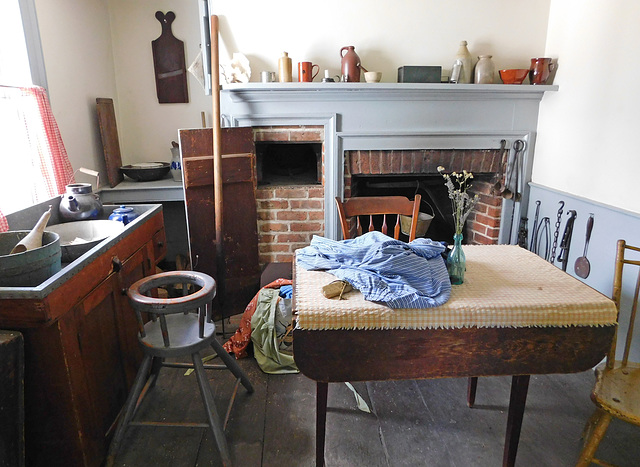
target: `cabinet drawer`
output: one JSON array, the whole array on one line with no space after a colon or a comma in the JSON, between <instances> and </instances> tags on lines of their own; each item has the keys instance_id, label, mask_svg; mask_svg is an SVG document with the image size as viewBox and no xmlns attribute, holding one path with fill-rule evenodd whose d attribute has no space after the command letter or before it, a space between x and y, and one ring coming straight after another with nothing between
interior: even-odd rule
<instances>
[{"instance_id":1,"label":"cabinet drawer","mask_svg":"<svg viewBox=\"0 0 640 467\"><path fill-rule=\"evenodd\" d=\"M166 238L164 229L161 229L155 233L153 237L153 243L155 263L156 264L165 258L166 252Z\"/></svg>"}]
</instances>

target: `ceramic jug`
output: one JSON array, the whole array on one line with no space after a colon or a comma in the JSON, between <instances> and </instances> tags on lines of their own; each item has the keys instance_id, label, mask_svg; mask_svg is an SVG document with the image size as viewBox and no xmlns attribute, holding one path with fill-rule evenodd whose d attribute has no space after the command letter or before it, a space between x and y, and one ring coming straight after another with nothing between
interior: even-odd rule
<instances>
[{"instance_id":1,"label":"ceramic jug","mask_svg":"<svg viewBox=\"0 0 640 467\"><path fill-rule=\"evenodd\" d=\"M551 58L532 58L531 61L530 71L529 73L530 83L534 85L542 85L546 84L550 73L555 69L555 64L553 63Z\"/></svg>"},{"instance_id":2,"label":"ceramic jug","mask_svg":"<svg viewBox=\"0 0 640 467\"><path fill-rule=\"evenodd\" d=\"M129 207L122 205L118 208L114 209L112 213L109 217L109 221L110 220L121 222L125 225L137 218L138 214L134 212L133 207Z\"/></svg>"},{"instance_id":3,"label":"ceramic jug","mask_svg":"<svg viewBox=\"0 0 640 467\"><path fill-rule=\"evenodd\" d=\"M495 66L492 60L492 55L481 55L477 58L479 59L475 67L474 79L474 83L479 84L493 84L495 77Z\"/></svg>"},{"instance_id":4,"label":"ceramic jug","mask_svg":"<svg viewBox=\"0 0 640 467\"><path fill-rule=\"evenodd\" d=\"M462 84L467 84L471 83L473 76L472 64L473 60L467 46L467 41L461 41L456 56L456 60L460 60L460 68L458 72L458 76L456 82Z\"/></svg>"},{"instance_id":5,"label":"ceramic jug","mask_svg":"<svg viewBox=\"0 0 640 467\"><path fill-rule=\"evenodd\" d=\"M344 81L349 82L361 82L361 70L367 71L361 64L360 58L355 51L355 46L345 46L340 50L341 60L341 73ZM347 53L344 53L345 49Z\"/></svg>"},{"instance_id":6,"label":"ceramic jug","mask_svg":"<svg viewBox=\"0 0 640 467\"><path fill-rule=\"evenodd\" d=\"M61 216L64 221L88 220L97 218L102 210L102 204L98 196L92 192L92 186L88 183L75 183L66 186L66 192L61 196L61 200L59 210Z\"/></svg>"}]
</instances>

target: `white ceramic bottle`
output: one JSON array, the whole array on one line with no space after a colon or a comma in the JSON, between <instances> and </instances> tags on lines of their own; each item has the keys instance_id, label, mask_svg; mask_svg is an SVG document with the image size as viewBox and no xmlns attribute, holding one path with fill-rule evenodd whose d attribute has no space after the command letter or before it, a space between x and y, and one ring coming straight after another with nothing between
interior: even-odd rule
<instances>
[{"instance_id":1,"label":"white ceramic bottle","mask_svg":"<svg viewBox=\"0 0 640 467\"><path fill-rule=\"evenodd\" d=\"M475 67L475 71L474 82L477 84L493 84L495 79L495 66L492 60L492 55L481 55L477 58L479 59Z\"/></svg>"},{"instance_id":2,"label":"white ceramic bottle","mask_svg":"<svg viewBox=\"0 0 640 467\"><path fill-rule=\"evenodd\" d=\"M473 60L471 55L467 47L467 41L461 41L459 48L456 55L456 59L461 61L462 65L459 76L457 82L463 84L467 84L471 82L473 75L472 68L473 64Z\"/></svg>"}]
</instances>

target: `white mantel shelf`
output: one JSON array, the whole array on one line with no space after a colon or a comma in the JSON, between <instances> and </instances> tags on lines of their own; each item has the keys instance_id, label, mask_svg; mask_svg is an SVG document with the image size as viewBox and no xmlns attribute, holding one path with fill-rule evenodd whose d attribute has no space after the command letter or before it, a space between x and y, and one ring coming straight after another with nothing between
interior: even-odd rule
<instances>
[{"instance_id":1,"label":"white mantel shelf","mask_svg":"<svg viewBox=\"0 0 640 467\"><path fill-rule=\"evenodd\" d=\"M226 84L221 87L220 100L222 125L226 127L288 126L324 126L324 138L325 206L333 206L334 197L343 195L344 152L351 150L489 149L499 149L503 140L509 149L517 139L525 141L523 187L530 181L538 120L539 106L545 93L558 91L558 85L505 85L394 83L266 83ZM521 203L515 203L514 229L509 229L510 219L504 217L512 213L513 201L503 201L503 217L500 229L500 243L509 243L509 230L517 233L520 216L526 216L528 192L525 187ZM338 219L334 209L325 209L325 234L330 238L339 238Z\"/></svg>"}]
</instances>

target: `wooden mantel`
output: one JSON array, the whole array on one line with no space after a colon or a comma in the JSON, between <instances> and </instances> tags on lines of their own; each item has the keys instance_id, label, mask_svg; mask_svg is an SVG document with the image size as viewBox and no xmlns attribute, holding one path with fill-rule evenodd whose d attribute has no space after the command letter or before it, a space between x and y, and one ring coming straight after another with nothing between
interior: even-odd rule
<instances>
[{"instance_id":1,"label":"wooden mantel","mask_svg":"<svg viewBox=\"0 0 640 467\"><path fill-rule=\"evenodd\" d=\"M221 117L223 126L234 127L324 125L325 177L325 206L331 206L335 197L343 195L344 150L499 149L501 140L506 140L508 148L519 138L527 144L524 153L524 187L530 181L538 119L539 104L546 92L559 90L557 85L506 85L379 83L251 83L222 85L221 94ZM334 209L325 209L325 234L331 238L339 238L337 217ZM517 203L514 219L517 223L521 216L525 216L529 190L525 190L521 203ZM508 236L509 220L502 218L500 240L505 241ZM505 199L503 212L511 213L511 201Z\"/></svg>"}]
</instances>

